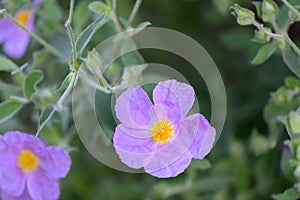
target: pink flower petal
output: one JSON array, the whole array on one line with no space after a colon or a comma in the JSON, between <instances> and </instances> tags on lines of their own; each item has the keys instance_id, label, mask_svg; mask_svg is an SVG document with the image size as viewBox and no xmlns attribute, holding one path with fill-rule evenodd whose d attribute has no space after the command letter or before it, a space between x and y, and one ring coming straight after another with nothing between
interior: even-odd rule
<instances>
[{"instance_id":1,"label":"pink flower petal","mask_svg":"<svg viewBox=\"0 0 300 200\"><path fill-rule=\"evenodd\" d=\"M58 180L51 179L44 174L41 170L37 170L29 176L28 177L28 185L27 185L29 193L33 200L57 200L60 194L59 185L57 181Z\"/></svg>"},{"instance_id":2,"label":"pink flower petal","mask_svg":"<svg viewBox=\"0 0 300 200\"><path fill-rule=\"evenodd\" d=\"M170 122L175 122L180 120L183 119L188 112L191 108L193 104L194 100L194 92L193 88L189 85L184 83L178 82L175 80L167 80L169 81L160 82L155 88L153 92L153 96L154 104L156 105L160 105L164 107L167 113L168 119L172 121Z\"/></svg>"},{"instance_id":3,"label":"pink flower petal","mask_svg":"<svg viewBox=\"0 0 300 200\"><path fill-rule=\"evenodd\" d=\"M193 117L197 117L198 119L199 126L198 129L197 134L192 144L189 148L193 156L193 158L202 159L209 153L212 147L215 140L216 132L214 128L210 126L209 122L207 121L203 115L199 114L194 114Z\"/></svg>"},{"instance_id":4,"label":"pink flower petal","mask_svg":"<svg viewBox=\"0 0 300 200\"><path fill-rule=\"evenodd\" d=\"M32 200L27 190L28 189L25 189L22 195L18 196L16 196L10 195L4 192L1 193L1 199L4 200Z\"/></svg>"},{"instance_id":5,"label":"pink flower petal","mask_svg":"<svg viewBox=\"0 0 300 200\"><path fill-rule=\"evenodd\" d=\"M40 157L40 165L41 167L48 176L54 179L62 178L66 176L70 170L71 162L70 156L66 150L60 147L49 146L51 147L47 147Z\"/></svg>"},{"instance_id":6,"label":"pink flower petal","mask_svg":"<svg viewBox=\"0 0 300 200\"><path fill-rule=\"evenodd\" d=\"M118 119L127 126L132 127L141 127L149 125L150 121L149 111L152 106L152 104L149 98L145 92L141 87L137 87L135 88L130 88L120 95L120 96L117 100L115 107L116 114Z\"/></svg>"},{"instance_id":7,"label":"pink flower petal","mask_svg":"<svg viewBox=\"0 0 300 200\"><path fill-rule=\"evenodd\" d=\"M180 156L177 160L165 167L161 169L154 171L148 170L146 167L145 170L146 172L156 177L161 178L167 178L174 177L178 175L184 171L189 165L192 159L192 156L190 152L188 151L185 152L185 153Z\"/></svg>"},{"instance_id":8,"label":"pink flower petal","mask_svg":"<svg viewBox=\"0 0 300 200\"><path fill-rule=\"evenodd\" d=\"M2 18L1 20L0 18L0 43L4 42L13 34L15 26L10 20L6 18Z\"/></svg>"},{"instance_id":9,"label":"pink flower petal","mask_svg":"<svg viewBox=\"0 0 300 200\"><path fill-rule=\"evenodd\" d=\"M21 149L19 150L26 149L30 150L36 153L37 152L46 147L43 141L40 139L32 135L23 133L18 131L13 131L11 132L7 132L3 137L4 141L10 146L16 149Z\"/></svg>"},{"instance_id":10,"label":"pink flower petal","mask_svg":"<svg viewBox=\"0 0 300 200\"><path fill-rule=\"evenodd\" d=\"M10 195L14 195L18 196L22 195L25 189L26 179L26 178L22 171L15 166L11 165L0 165L1 170L0 171L1 175L0 176L0 187L2 191Z\"/></svg>"}]
</instances>

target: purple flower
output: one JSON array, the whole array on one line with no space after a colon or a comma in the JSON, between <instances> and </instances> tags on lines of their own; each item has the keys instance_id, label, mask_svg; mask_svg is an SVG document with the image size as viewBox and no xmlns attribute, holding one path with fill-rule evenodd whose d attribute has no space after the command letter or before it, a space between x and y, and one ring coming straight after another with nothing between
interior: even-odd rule
<instances>
[{"instance_id":1,"label":"purple flower","mask_svg":"<svg viewBox=\"0 0 300 200\"><path fill-rule=\"evenodd\" d=\"M3 43L3 51L8 55L13 58L20 58L24 55L30 40L30 37L28 33L27 33L7 18L2 18L4 19L0 19L0 43ZM15 18L19 23L26 27L31 31L33 32L34 30L34 21L35 11L33 10L23 10L16 13Z\"/></svg>"},{"instance_id":2,"label":"purple flower","mask_svg":"<svg viewBox=\"0 0 300 200\"><path fill-rule=\"evenodd\" d=\"M188 117L185 117L192 106L194 102L194 91L192 87L184 83L177 82L175 79L158 83L153 92L153 96L154 106L145 92L141 87L130 88L123 93L117 100L115 108L117 117L121 123L116 128L113 140L116 151L123 163L133 168L144 168L145 172L160 178L174 177L183 172L188 166L193 158L202 159L208 154L212 147L215 140L216 131L201 114L194 114Z\"/></svg>"},{"instance_id":3,"label":"purple flower","mask_svg":"<svg viewBox=\"0 0 300 200\"><path fill-rule=\"evenodd\" d=\"M53 200L58 199L60 192L58 179L66 176L70 170L71 160L66 150L62 148L51 146L47 147L42 141L42 140L31 135L16 131L12 132L8 132L1 136L0 137L0 189L2 190L1 197L2 200Z\"/></svg>"}]
</instances>

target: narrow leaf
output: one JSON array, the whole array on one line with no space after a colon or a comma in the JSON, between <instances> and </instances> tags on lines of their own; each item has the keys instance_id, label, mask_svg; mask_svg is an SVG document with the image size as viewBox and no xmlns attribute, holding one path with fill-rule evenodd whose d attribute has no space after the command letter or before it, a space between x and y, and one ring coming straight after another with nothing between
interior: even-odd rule
<instances>
[{"instance_id":1,"label":"narrow leaf","mask_svg":"<svg viewBox=\"0 0 300 200\"><path fill-rule=\"evenodd\" d=\"M4 57L0 56L0 71L12 72L13 71L18 69L18 66L13 62L9 59Z\"/></svg>"},{"instance_id":2,"label":"narrow leaf","mask_svg":"<svg viewBox=\"0 0 300 200\"><path fill-rule=\"evenodd\" d=\"M286 49L282 51L282 56L284 61L291 71L298 77L300 77L300 56L297 56L295 53L288 49Z\"/></svg>"},{"instance_id":3,"label":"narrow leaf","mask_svg":"<svg viewBox=\"0 0 300 200\"><path fill-rule=\"evenodd\" d=\"M95 2L90 3L88 7L91 11L99 15L101 15L105 13L109 16L110 16L111 11L109 7L110 6L108 6L102 2L95 1Z\"/></svg>"},{"instance_id":4,"label":"narrow leaf","mask_svg":"<svg viewBox=\"0 0 300 200\"><path fill-rule=\"evenodd\" d=\"M270 58L272 54L276 51L278 44L277 42L271 42L273 43L266 44L261 47L258 52L254 59L250 62L253 64L257 64L256 65L264 63L264 62Z\"/></svg>"},{"instance_id":5,"label":"narrow leaf","mask_svg":"<svg viewBox=\"0 0 300 200\"><path fill-rule=\"evenodd\" d=\"M100 16L91 24L80 34L76 41L76 51L79 57L82 53L84 49L87 45L91 39L92 37L95 33L106 21L106 14L103 14Z\"/></svg>"},{"instance_id":6,"label":"narrow leaf","mask_svg":"<svg viewBox=\"0 0 300 200\"><path fill-rule=\"evenodd\" d=\"M262 18L262 2L256 1L252 2L252 4L256 7L257 15L259 18Z\"/></svg>"},{"instance_id":7,"label":"narrow leaf","mask_svg":"<svg viewBox=\"0 0 300 200\"><path fill-rule=\"evenodd\" d=\"M272 198L276 200L295 200L300 198L300 194L297 190L296 188L290 188L286 190L285 191L285 192L281 194L272 195Z\"/></svg>"},{"instance_id":8,"label":"narrow leaf","mask_svg":"<svg viewBox=\"0 0 300 200\"><path fill-rule=\"evenodd\" d=\"M24 96L28 99L32 98L31 97L34 93L36 89L36 85L43 79L43 73L40 71L33 71L27 76L24 82L23 88Z\"/></svg>"},{"instance_id":9,"label":"narrow leaf","mask_svg":"<svg viewBox=\"0 0 300 200\"><path fill-rule=\"evenodd\" d=\"M13 100L9 100L2 102L0 105L0 123L2 123L9 119L17 113L22 106L23 104L20 102Z\"/></svg>"}]
</instances>

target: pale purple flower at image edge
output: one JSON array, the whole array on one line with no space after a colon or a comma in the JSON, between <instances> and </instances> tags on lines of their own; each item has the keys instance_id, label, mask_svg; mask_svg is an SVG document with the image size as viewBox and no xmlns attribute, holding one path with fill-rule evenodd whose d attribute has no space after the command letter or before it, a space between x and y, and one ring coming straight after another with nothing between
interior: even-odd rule
<instances>
[{"instance_id":1,"label":"pale purple flower at image edge","mask_svg":"<svg viewBox=\"0 0 300 200\"><path fill-rule=\"evenodd\" d=\"M135 169L144 168L145 172L157 177L162 178L174 177L183 172L188 166L193 158L198 159L203 159L210 151L216 138L216 132L202 114L194 114L188 117L185 116L191 108L194 102L194 90L190 85L172 80L167 80L159 83L153 91L153 96L154 106L141 86L127 89L117 100L115 108L116 114L121 123L117 127L113 139L114 147L122 162L128 166Z\"/></svg>"},{"instance_id":2,"label":"pale purple flower at image edge","mask_svg":"<svg viewBox=\"0 0 300 200\"><path fill-rule=\"evenodd\" d=\"M30 41L30 35L19 27L13 22L7 18L3 18L1 19L0 20L0 41L3 45L3 51L8 55L13 58L21 58L25 53L27 48ZM36 10L33 9L29 10L22 10L16 13L15 18L24 26L29 30L32 32L34 31L34 23L35 11ZM36 5L41 1L33 1L32 5Z\"/></svg>"},{"instance_id":3,"label":"pale purple flower at image edge","mask_svg":"<svg viewBox=\"0 0 300 200\"><path fill-rule=\"evenodd\" d=\"M69 172L71 164L71 160L67 151L60 147L50 146L47 147L42 140L31 135L16 131L6 133L2 136L0 136L0 156L1 160L0 165L0 178L1 200L54 200L58 199L60 194L59 183L59 179L65 177Z\"/></svg>"}]
</instances>

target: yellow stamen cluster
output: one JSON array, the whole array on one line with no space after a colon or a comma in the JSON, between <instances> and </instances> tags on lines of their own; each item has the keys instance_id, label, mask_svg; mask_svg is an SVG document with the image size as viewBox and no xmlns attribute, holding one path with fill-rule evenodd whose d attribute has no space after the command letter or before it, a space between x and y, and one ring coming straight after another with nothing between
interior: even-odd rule
<instances>
[{"instance_id":1,"label":"yellow stamen cluster","mask_svg":"<svg viewBox=\"0 0 300 200\"><path fill-rule=\"evenodd\" d=\"M15 17L18 22L22 25L26 27L27 26L28 20L30 16L30 12L28 11L21 11L17 13Z\"/></svg>"},{"instance_id":2,"label":"yellow stamen cluster","mask_svg":"<svg viewBox=\"0 0 300 200\"><path fill-rule=\"evenodd\" d=\"M39 162L39 158L35 155L29 150L23 150L25 151L21 151L17 159L17 166L24 172L30 173L30 172L34 171L37 167Z\"/></svg>"},{"instance_id":3,"label":"yellow stamen cluster","mask_svg":"<svg viewBox=\"0 0 300 200\"><path fill-rule=\"evenodd\" d=\"M151 139L156 142L163 144L167 143L171 138L173 136L174 130L173 126L171 124L168 120L159 120L158 122L154 123L151 127Z\"/></svg>"}]
</instances>

